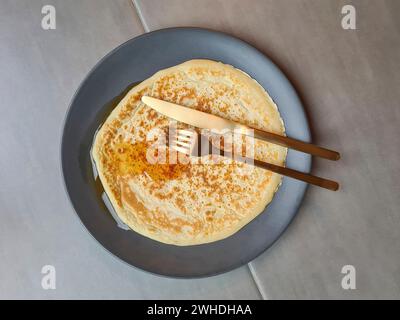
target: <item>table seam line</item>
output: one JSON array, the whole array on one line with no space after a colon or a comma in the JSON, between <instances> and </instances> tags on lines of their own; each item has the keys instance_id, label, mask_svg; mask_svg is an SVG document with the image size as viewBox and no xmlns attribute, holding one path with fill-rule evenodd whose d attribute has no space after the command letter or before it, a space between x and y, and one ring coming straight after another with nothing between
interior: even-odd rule
<instances>
[{"instance_id":1,"label":"table seam line","mask_svg":"<svg viewBox=\"0 0 400 320\"><path fill-rule=\"evenodd\" d=\"M253 280L256 287L259 292L260 295L263 300L268 300L267 296L262 288L261 284L260 286L260 281L253 266L252 266L251 262L247 264L248 268L249 268L250 274Z\"/></svg>"},{"instance_id":2,"label":"table seam line","mask_svg":"<svg viewBox=\"0 0 400 320\"><path fill-rule=\"evenodd\" d=\"M150 30L141 11L140 6L137 1L138 0L131 0L136 11L140 21L146 33L150 31Z\"/></svg>"}]
</instances>

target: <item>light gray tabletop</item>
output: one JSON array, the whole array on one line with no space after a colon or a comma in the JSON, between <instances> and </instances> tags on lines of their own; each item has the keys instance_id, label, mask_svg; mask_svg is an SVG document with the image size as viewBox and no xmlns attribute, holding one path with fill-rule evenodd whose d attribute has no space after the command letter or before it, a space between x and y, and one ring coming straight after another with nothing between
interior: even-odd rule
<instances>
[{"instance_id":1,"label":"light gray tabletop","mask_svg":"<svg viewBox=\"0 0 400 320\"><path fill-rule=\"evenodd\" d=\"M0 0L0 268L0 298L108 298L236 299L347 298L400 298L400 111L399 102L400 74L400 1L370 0L366 1L274 0L134 0L90 0L76 1L54 0ZM280 66L295 86L302 98L312 125L313 142L339 150L344 157L337 163L315 159L313 173L340 180L342 187L337 193L310 187L295 220L272 248L248 265L223 275L197 280L178 280L154 276L129 266L110 255L88 234L74 213L65 193L60 168L59 151L63 120L70 100L79 83L99 59L119 44L144 32L171 26L200 26L228 32L249 42L264 52ZM43 30L41 25L43 5L53 5L56 10L56 30ZM356 10L356 30L342 29L342 6L352 4ZM42 288L42 268L50 264L56 269L56 290ZM342 286L342 268L346 265L354 266L356 273L356 288L345 290Z\"/></svg>"}]
</instances>

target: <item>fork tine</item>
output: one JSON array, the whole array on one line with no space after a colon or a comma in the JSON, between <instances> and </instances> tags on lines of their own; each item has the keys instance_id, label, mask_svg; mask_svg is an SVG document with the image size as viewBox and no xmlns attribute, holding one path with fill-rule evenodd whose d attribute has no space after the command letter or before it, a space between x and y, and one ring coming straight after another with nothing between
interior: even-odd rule
<instances>
[{"instance_id":1,"label":"fork tine","mask_svg":"<svg viewBox=\"0 0 400 320\"><path fill-rule=\"evenodd\" d=\"M185 154L190 155L190 149L189 149L175 145L171 145L171 149L172 148L177 151Z\"/></svg>"},{"instance_id":2,"label":"fork tine","mask_svg":"<svg viewBox=\"0 0 400 320\"><path fill-rule=\"evenodd\" d=\"M185 136L179 135L177 135L177 140L182 141L192 141L193 138Z\"/></svg>"},{"instance_id":3,"label":"fork tine","mask_svg":"<svg viewBox=\"0 0 400 320\"><path fill-rule=\"evenodd\" d=\"M179 140L175 142L176 145L180 145L180 146L189 148L189 150L192 145L190 142L179 141Z\"/></svg>"},{"instance_id":4,"label":"fork tine","mask_svg":"<svg viewBox=\"0 0 400 320\"><path fill-rule=\"evenodd\" d=\"M189 137L193 137L196 133L192 131L183 129L178 129L177 131L178 135L189 136Z\"/></svg>"}]
</instances>

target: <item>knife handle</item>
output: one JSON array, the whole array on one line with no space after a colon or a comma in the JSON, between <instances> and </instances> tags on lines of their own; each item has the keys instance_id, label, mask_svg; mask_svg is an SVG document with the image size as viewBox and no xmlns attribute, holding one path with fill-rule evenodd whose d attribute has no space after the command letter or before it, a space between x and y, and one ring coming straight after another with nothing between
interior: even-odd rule
<instances>
[{"instance_id":1,"label":"knife handle","mask_svg":"<svg viewBox=\"0 0 400 320\"><path fill-rule=\"evenodd\" d=\"M309 174L285 167L283 167L254 159L254 166L269 170L270 171L299 180L314 185L327 189L334 191L338 191L339 185L337 182Z\"/></svg>"},{"instance_id":2,"label":"knife handle","mask_svg":"<svg viewBox=\"0 0 400 320\"><path fill-rule=\"evenodd\" d=\"M340 159L340 155L338 152L317 146L315 145L291 138L268 132L257 129L251 128L254 132L254 138L262 140L296 150L316 156L335 161Z\"/></svg>"}]
</instances>

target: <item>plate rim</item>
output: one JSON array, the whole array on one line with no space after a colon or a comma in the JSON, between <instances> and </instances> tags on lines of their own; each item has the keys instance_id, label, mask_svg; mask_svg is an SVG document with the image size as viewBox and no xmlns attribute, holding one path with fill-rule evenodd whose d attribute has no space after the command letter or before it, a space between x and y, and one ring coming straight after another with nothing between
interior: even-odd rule
<instances>
[{"instance_id":1,"label":"plate rim","mask_svg":"<svg viewBox=\"0 0 400 320\"><path fill-rule=\"evenodd\" d=\"M61 135L59 147L59 157L64 190L68 198L71 208L83 227L90 235L105 251L125 264L135 269L143 271L149 274L161 277L177 279L198 279L212 277L232 271L249 264L274 245L291 224L298 213L300 207L309 188L308 184L305 185L303 192L297 204L294 208L294 213L290 218L285 226L272 242L246 262L241 262L240 260L236 263L211 273L198 274L194 275L182 275L159 273L145 269L139 266L132 264L116 253L107 248L91 231L82 220L80 216L68 189L67 180L64 161L65 129L71 114L71 109L79 93L91 76L104 61L122 48L139 39L150 37L154 34L158 33L178 31L191 31L206 32L219 35L233 40L239 42L255 52L261 57L273 65L282 75L286 79L294 94L298 100L301 107L298 111L303 114L308 136L304 141L312 142L312 134L308 117L301 99L295 87L280 67L270 57L248 42L238 37L225 32L203 27L183 27L175 27L163 28L144 33L137 36L133 37L118 45L106 54L96 62L85 75L72 96L63 118L61 129ZM313 161L312 157L308 157L305 172L311 172ZM269 205L268 203L266 207L257 217L262 214Z\"/></svg>"}]
</instances>

